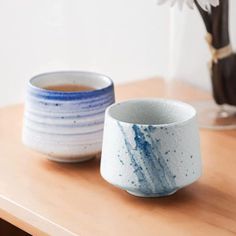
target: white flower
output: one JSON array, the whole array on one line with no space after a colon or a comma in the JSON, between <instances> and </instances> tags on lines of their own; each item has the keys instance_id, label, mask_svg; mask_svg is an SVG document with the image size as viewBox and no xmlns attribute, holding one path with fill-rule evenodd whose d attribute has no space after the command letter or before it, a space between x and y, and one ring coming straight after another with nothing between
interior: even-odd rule
<instances>
[{"instance_id":1,"label":"white flower","mask_svg":"<svg viewBox=\"0 0 236 236\"><path fill-rule=\"evenodd\" d=\"M193 9L194 1L195 0L157 0L157 1L158 4L162 4L168 1L171 2L171 6L172 6L176 3L178 3L179 7L182 8L184 3L185 3L192 9ZM219 0L197 0L197 1L202 8L203 9L207 11L209 10L211 5L215 7L219 5Z\"/></svg>"}]
</instances>

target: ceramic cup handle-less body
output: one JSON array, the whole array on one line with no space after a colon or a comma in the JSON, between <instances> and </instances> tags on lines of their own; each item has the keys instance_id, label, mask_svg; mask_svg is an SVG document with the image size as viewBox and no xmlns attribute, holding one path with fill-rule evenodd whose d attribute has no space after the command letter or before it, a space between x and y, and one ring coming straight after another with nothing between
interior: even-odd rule
<instances>
[{"instance_id":1,"label":"ceramic cup handle-less body","mask_svg":"<svg viewBox=\"0 0 236 236\"><path fill-rule=\"evenodd\" d=\"M91 72L73 71L67 71L63 72L54 72L43 74L36 76L29 81L25 105L23 135L23 143L30 148L47 155L48 159L60 162L80 162L94 157L101 151L105 109L114 102L114 93L113 82L107 76ZM58 91L45 89L45 87L52 86L64 85L66 84L71 86L76 85L91 87L94 89L87 91Z\"/></svg>"},{"instance_id":2,"label":"ceramic cup handle-less body","mask_svg":"<svg viewBox=\"0 0 236 236\"><path fill-rule=\"evenodd\" d=\"M199 141L199 137L196 119L196 112L190 105L177 101L158 99L147 99L143 100L133 100L113 105L106 110L101 166L101 173L104 179L116 186L127 191L133 195L147 197L164 196L169 195L175 192L179 189L192 183L200 177L201 173L201 165Z\"/></svg>"}]
</instances>

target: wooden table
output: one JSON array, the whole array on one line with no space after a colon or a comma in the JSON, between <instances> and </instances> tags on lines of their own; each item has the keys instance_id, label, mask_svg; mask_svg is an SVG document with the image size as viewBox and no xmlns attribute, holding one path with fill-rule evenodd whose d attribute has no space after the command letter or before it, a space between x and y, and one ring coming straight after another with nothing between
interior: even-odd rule
<instances>
[{"instance_id":1,"label":"wooden table","mask_svg":"<svg viewBox=\"0 0 236 236\"><path fill-rule=\"evenodd\" d=\"M154 199L147 199L134 197L123 191L115 188L103 180L99 173L99 159L80 164L59 164L45 160L44 156L27 149L21 143L21 136L23 105L18 105L0 109L0 217L33 235L53 235L57 236L88 235L133 235L137 236L142 235L147 236L166 235L236 235L236 131L223 132L217 131L201 130L201 144L204 169L203 175L199 181L169 197ZM148 97L155 96L177 98L188 101L210 97L209 95L201 91L180 82L173 82L167 86L163 81L156 79L150 79L116 87L117 101L135 97Z\"/></svg>"}]
</instances>

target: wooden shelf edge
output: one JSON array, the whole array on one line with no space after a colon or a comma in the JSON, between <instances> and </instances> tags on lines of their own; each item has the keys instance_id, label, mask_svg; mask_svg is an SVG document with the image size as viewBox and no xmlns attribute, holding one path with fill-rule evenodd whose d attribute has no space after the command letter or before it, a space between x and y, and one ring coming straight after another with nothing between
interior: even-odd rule
<instances>
[{"instance_id":1,"label":"wooden shelf edge","mask_svg":"<svg viewBox=\"0 0 236 236\"><path fill-rule=\"evenodd\" d=\"M5 198L5 197L0 194L0 218L1 218L10 223L30 234L32 235L43 236L49 236L53 235L62 236L78 236L78 234L76 234L57 224L48 219L43 217L36 213L18 204L10 199ZM43 230L38 230L41 229Z\"/></svg>"}]
</instances>

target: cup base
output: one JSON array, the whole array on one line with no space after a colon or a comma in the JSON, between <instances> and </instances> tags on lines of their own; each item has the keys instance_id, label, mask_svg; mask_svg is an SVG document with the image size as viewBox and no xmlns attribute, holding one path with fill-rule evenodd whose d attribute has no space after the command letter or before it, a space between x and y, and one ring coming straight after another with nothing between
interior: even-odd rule
<instances>
[{"instance_id":1,"label":"cup base","mask_svg":"<svg viewBox=\"0 0 236 236\"><path fill-rule=\"evenodd\" d=\"M157 193L147 194L140 192L127 191L128 193L137 197L143 197L147 198L162 197L169 196L177 192L177 190L173 190L175 191L164 193L163 194Z\"/></svg>"}]
</instances>

